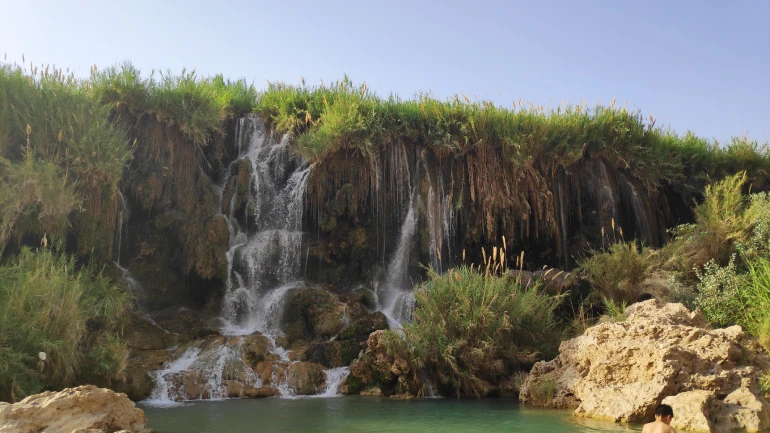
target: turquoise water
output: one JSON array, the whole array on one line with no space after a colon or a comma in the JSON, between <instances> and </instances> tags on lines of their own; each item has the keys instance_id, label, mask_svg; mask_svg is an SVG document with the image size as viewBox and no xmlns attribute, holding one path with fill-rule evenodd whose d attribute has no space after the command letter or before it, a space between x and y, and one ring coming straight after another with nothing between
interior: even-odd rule
<instances>
[{"instance_id":1,"label":"turquoise water","mask_svg":"<svg viewBox=\"0 0 770 433\"><path fill-rule=\"evenodd\" d=\"M522 406L510 399L480 399L476 400L432 399L413 401L395 401L387 399L351 396L342 398L304 399L280 399L234 400L199 402L168 408L157 408L142 406L148 419L148 427L159 433L233 433L252 432L311 433L315 432L346 433L370 432L427 433L477 432L558 433L575 432L598 433L629 433L641 431L640 426L627 426L572 417L570 411L537 409Z\"/></svg>"}]
</instances>

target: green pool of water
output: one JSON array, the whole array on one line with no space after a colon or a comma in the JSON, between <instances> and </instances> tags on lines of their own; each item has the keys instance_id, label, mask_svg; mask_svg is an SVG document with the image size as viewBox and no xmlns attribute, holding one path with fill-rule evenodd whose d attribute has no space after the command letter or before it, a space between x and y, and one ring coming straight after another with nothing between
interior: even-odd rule
<instances>
[{"instance_id":1,"label":"green pool of water","mask_svg":"<svg viewBox=\"0 0 770 433\"><path fill-rule=\"evenodd\" d=\"M628 426L571 417L571 411L536 409L523 406L510 399L486 399L460 400L447 398L406 401L351 396L342 398L233 400L190 403L175 407L161 408L142 406L148 419L148 427L159 433L209 433L274 432L297 433L327 432L353 433L362 432L435 433L469 432L564 433L568 432L625 433L639 432L642 426Z\"/></svg>"}]
</instances>

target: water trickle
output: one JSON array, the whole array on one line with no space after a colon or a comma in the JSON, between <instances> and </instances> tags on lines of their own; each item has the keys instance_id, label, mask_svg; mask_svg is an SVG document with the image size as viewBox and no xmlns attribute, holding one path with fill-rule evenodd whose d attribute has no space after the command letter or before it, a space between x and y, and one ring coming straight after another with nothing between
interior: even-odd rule
<instances>
[{"instance_id":1,"label":"water trickle","mask_svg":"<svg viewBox=\"0 0 770 433\"><path fill-rule=\"evenodd\" d=\"M326 379L326 388L324 392L319 395L325 397L331 397L340 396L339 387L343 380L348 376L349 372L349 367L335 367L337 368L332 368L325 371Z\"/></svg>"},{"instance_id":2,"label":"water trickle","mask_svg":"<svg viewBox=\"0 0 770 433\"><path fill-rule=\"evenodd\" d=\"M632 205L634 212L638 235L640 240L649 245L651 241L651 239L648 222L646 217L645 208L636 188L632 182L627 179L625 179L630 191L631 191Z\"/></svg>"},{"instance_id":3,"label":"water trickle","mask_svg":"<svg viewBox=\"0 0 770 433\"><path fill-rule=\"evenodd\" d=\"M602 225L610 226L610 219L618 220L617 205L614 189L609 177L605 162L602 160L598 160L598 172L599 188L598 195L600 199L600 204L602 216L607 220L602 221Z\"/></svg>"},{"instance_id":4,"label":"water trickle","mask_svg":"<svg viewBox=\"0 0 770 433\"><path fill-rule=\"evenodd\" d=\"M417 223L414 206L414 196L409 198L409 206L405 217L402 223L397 247L390 260L385 281L376 287L376 291L379 308L385 315L392 326L398 327L403 322L410 319L414 301L414 294L408 270L413 241Z\"/></svg>"},{"instance_id":5,"label":"water trickle","mask_svg":"<svg viewBox=\"0 0 770 433\"><path fill-rule=\"evenodd\" d=\"M119 265L121 260L122 241L124 232L124 227L127 223L128 211L128 207L126 199L121 190L118 194L119 200L119 209L116 223L115 238L113 244L113 255L115 263Z\"/></svg>"}]
</instances>

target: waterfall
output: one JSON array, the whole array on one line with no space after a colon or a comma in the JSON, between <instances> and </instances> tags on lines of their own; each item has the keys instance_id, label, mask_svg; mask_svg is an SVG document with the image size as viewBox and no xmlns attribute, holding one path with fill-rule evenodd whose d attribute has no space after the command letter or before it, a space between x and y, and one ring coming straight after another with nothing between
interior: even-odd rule
<instances>
[{"instance_id":1,"label":"waterfall","mask_svg":"<svg viewBox=\"0 0 770 433\"><path fill-rule=\"evenodd\" d=\"M302 257L304 195L313 166L293 156L288 136L278 140L266 131L263 121L256 116L240 118L236 128L235 150L239 158L231 164L220 187L220 202L233 166L243 160L249 161L251 169L249 182L250 194L246 209L249 214L247 224L251 229L241 226L234 214L237 197L237 187L227 207L220 205L230 229L230 246L227 253L228 271L221 317L224 342L211 344L201 341L189 349L156 373L157 386L150 398L156 403L191 398L225 398L232 394L228 389L234 380L243 385L253 387L261 386L259 379L243 360L241 346L246 337L258 331L270 341L270 351L283 362L290 363L287 350L275 344L275 338L282 335L280 324L283 299L290 290L303 287L300 277ZM286 384L279 384L278 388L284 398L293 396ZM342 380L342 372L329 370L330 382ZM195 392L183 387L194 382Z\"/></svg>"},{"instance_id":2,"label":"waterfall","mask_svg":"<svg viewBox=\"0 0 770 433\"><path fill-rule=\"evenodd\" d=\"M263 122L254 116L242 119L244 128L249 127L254 131L250 134L240 134L250 139L245 151L241 143L238 147L251 164L250 201L247 208L251 210L256 232L243 236L236 236L227 254L230 269L223 306L224 333L231 335L246 335L258 331L273 338L281 333L278 321L282 299L288 290L302 286L299 282L302 258L302 219L304 204L304 195L312 165L292 159L291 146L286 136L279 141L265 132Z\"/></svg>"},{"instance_id":3,"label":"waterfall","mask_svg":"<svg viewBox=\"0 0 770 433\"><path fill-rule=\"evenodd\" d=\"M631 193L632 203L633 210L634 210L636 226L639 239L644 243L649 244L651 243L651 239L648 222L646 216L644 205L633 183L629 179L624 179Z\"/></svg>"},{"instance_id":4,"label":"waterfall","mask_svg":"<svg viewBox=\"0 0 770 433\"><path fill-rule=\"evenodd\" d=\"M609 231L610 219L614 219L617 223L618 219L617 208L617 201L615 197L615 193L607 171L606 165L603 160L599 160L598 163L599 196L600 200L599 204L601 212L601 217L605 217L608 219L601 221L602 226Z\"/></svg>"},{"instance_id":5,"label":"waterfall","mask_svg":"<svg viewBox=\"0 0 770 433\"><path fill-rule=\"evenodd\" d=\"M115 236L113 243L114 252L113 253L114 262L120 265L121 255L123 232L124 226L126 225L127 221L128 206L124 195L121 190L118 192L119 202L119 209L117 217Z\"/></svg>"},{"instance_id":6,"label":"waterfall","mask_svg":"<svg viewBox=\"0 0 770 433\"><path fill-rule=\"evenodd\" d=\"M387 270L387 275L384 283L376 287L379 308L386 316L391 325L397 327L404 321L409 320L414 301L414 291L408 273L409 262L417 220L415 216L414 201L414 192L411 194L407 213L401 225L399 238L396 250L392 255Z\"/></svg>"}]
</instances>

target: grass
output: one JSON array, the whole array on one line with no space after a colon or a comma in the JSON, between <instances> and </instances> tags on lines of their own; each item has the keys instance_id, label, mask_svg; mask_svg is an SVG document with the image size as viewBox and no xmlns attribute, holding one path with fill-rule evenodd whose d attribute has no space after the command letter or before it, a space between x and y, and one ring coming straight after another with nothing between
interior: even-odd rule
<instances>
[{"instance_id":1,"label":"grass","mask_svg":"<svg viewBox=\"0 0 770 433\"><path fill-rule=\"evenodd\" d=\"M429 271L430 281L417 290L413 323L403 327L403 338L413 358L445 387L458 395L484 395L488 387L507 379L523 365L528 365L539 356L549 356L554 353L559 337L553 311L560 299L543 294L538 287L525 288L509 277L461 266L444 275Z\"/></svg>"},{"instance_id":2,"label":"grass","mask_svg":"<svg viewBox=\"0 0 770 433\"><path fill-rule=\"evenodd\" d=\"M641 283L650 271L653 263L652 251L647 248L640 248L634 243L626 243L618 242L610 245L607 250L594 252L591 256L580 261L578 265L580 274L587 280L598 295L612 303L630 303L638 301L642 292Z\"/></svg>"},{"instance_id":3,"label":"grass","mask_svg":"<svg viewBox=\"0 0 770 433\"><path fill-rule=\"evenodd\" d=\"M77 270L72 256L61 255L46 249L36 252L25 248L14 260L0 267L0 352L0 400L15 401L44 389L55 389L81 382L105 384L122 377L127 360L126 344L119 338L120 325L132 302L132 298L124 287L118 286L94 269Z\"/></svg>"}]
</instances>

